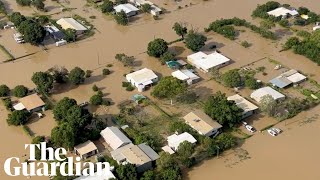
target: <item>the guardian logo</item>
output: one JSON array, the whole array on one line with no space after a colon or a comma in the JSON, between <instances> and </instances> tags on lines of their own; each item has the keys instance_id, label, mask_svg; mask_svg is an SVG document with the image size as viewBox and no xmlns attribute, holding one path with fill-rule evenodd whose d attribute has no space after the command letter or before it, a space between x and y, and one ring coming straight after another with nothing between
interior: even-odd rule
<instances>
[{"instance_id":1,"label":"the guardian logo","mask_svg":"<svg viewBox=\"0 0 320 180\"><path fill-rule=\"evenodd\" d=\"M74 157L65 157L67 151L63 148L58 148L55 150L49 146L47 149L45 141L39 144L26 144L25 149L29 149L29 157L28 162L23 162L17 157L12 157L7 159L4 164L4 170L7 175L12 176L55 176L58 174L57 171L63 176L93 176L95 175L102 176L110 170L110 166L108 162L99 162L95 163L89 162L81 162L81 157L72 158ZM36 148L40 148L41 156L40 162L35 159L35 152Z\"/></svg>"}]
</instances>

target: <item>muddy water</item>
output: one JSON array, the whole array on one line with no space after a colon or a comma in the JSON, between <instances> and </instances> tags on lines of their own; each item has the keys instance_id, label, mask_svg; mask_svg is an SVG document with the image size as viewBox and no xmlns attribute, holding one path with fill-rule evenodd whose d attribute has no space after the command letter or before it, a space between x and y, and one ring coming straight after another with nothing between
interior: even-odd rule
<instances>
[{"instance_id":1,"label":"muddy water","mask_svg":"<svg viewBox=\"0 0 320 180\"><path fill-rule=\"evenodd\" d=\"M244 143L241 147L241 150L249 154L237 151L230 151L218 159L213 159L205 162L188 173L187 178L190 179L199 179L208 180L213 178L224 180L237 178L238 179L257 179L266 180L271 178L280 179L291 179L296 180L301 179L316 180L320 178L320 174L318 169L318 165L320 158L318 154L320 147L319 141L313 140L311 138L320 136L319 130L320 120L319 115L320 109L319 107L307 112L303 113L286 123L283 123L277 126L284 130L283 134L277 137L273 137L265 133L255 135Z\"/></svg>"},{"instance_id":2,"label":"muddy water","mask_svg":"<svg viewBox=\"0 0 320 180\"><path fill-rule=\"evenodd\" d=\"M58 48L50 46L49 51L43 51L39 48L31 48L27 45L20 45L15 48L14 41L10 32L1 32L0 42L6 44L13 55L17 57L30 52L38 52L34 55L10 63L0 64L0 82L6 84L12 88L18 84L24 84L30 88L35 87L30 79L34 71L44 71L56 65L64 66L69 69L78 66L84 69L94 70L93 77L88 79L81 87L65 87L60 94L54 94L53 98L58 100L66 96L70 96L81 102L89 99L92 94L91 88L93 84L97 84L109 99L117 103L128 98L136 92L127 92L121 87L121 83L124 79L123 75L131 70L124 67L113 59L116 53L125 53L136 57L138 62L135 68L148 67L163 75L168 75L172 72L152 58L148 58L145 53L148 42L154 38L161 37L170 42L178 38L171 28L175 22L187 22L189 26L202 31L213 20L221 18L230 18L235 16L251 20L250 14L257 4L266 2L268 0L242 0L240 5L235 6L235 0L211 0L207 2L199 1L192 1L196 5L185 7L190 1L182 1L182 10L176 10L179 5L168 1L155 0L156 4L167 9L170 13L164 14L159 21L152 20L148 15L140 15L127 27L118 27L113 20L90 7L84 7L86 0L74 1L64 5L71 8L78 8L69 13L53 15L53 19L74 14L79 14L88 19L92 15L96 16L96 20L89 20L97 29L95 36L79 42ZM243 164L250 164L245 167L241 164L232 168L226 168L223 159L208 161L190 173L190 179L207 179L207 177L220 177L216 179L233 179L231 171L239 174L240 179L248 179L248 169L254 168L257 172L262 169L267 170L256 177L267 177L271 174L279 175L279 177L296 177L294 176L285 176L287 171L277 171L280 163L284 167L299 167L298 163L294 164L290 159L299 160L304 163L313 158L312 153L318 150L316 143L311 143L300 140L303 138L310 137L318 123L314 123L284 133L281 137L275 139L265 135L258 135L246 142L243 146L250 154L252 158ZM273 44L257 36L251 36L253 44L252 49L245 53L245 49L236 44L222 38L217 35L212 35L212 41L223 42L222 51L241 63L234 63L232 67L244 65L247 59L253 60L259 57L270 56L276 56L275 59L287 63L294 68L300 69L304 72L315 74L315 78L320 78L320 72L318 67L307 59L288 52L279 54ZM1 124L0 139L4 147L1 146L0 160L1 168L5 159L12 156L21 156L25 153L22 147L31 140L18 128L8 127L5 122L6 116L5 111L0 111ZM29 125L36 133L46 135L50 134L50 128L55 125L52 120L49 126L41 120ZM297 7L303 5L319 13L320 6L316 6L317 0L296 1L288 0L283 0L282 3L288 3ZM18 8L15 3L8 0L11 11L20 11L24 14L31 15L35 11L31 8ZM225 90L221 87L215 87L215 83L210 83L201 89L208 93L212 93L218 89ZM106 77L101 76L102 69L107 64L113 64L112 74ZM117 109L115 105L107 109L99 110L101 114L115 113ZM310 176L315 175L314 169L316 165L307 169ZM302 144L296 149L291 146L297 141ZM307 146L311 153L305 153L301 146ZM265 147L277 146L277 148L266 152ZM272 164L271 158L279 158L279 162ZM8 179L1 170L0 178ZM297 149L306 156L296 155ZM180 56L185 58L187 50ZM291 152L286 152L289 146ZM317 157L309 163L315 162ZM56 13L55 9L50 13ZM262 156L265 152L268 156ZM266 176L262 175L267 172Z\"/></svg>"}]
</instances>

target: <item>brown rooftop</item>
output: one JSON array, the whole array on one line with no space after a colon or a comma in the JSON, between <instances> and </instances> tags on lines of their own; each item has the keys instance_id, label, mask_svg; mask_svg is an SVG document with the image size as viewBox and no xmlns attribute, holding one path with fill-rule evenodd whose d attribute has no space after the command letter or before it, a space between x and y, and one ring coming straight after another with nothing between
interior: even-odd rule
<instances>
[{"instance_id":1,"label":"brown rooftop","mask_svg":"<svg viewBox=\"0 0 320 180\"><path fill-rule=\"evenodd\" d=\"M41 98L36 94L32 94L32 95L27 96L20 99L19 100L20 104L21 102L25 108L29 111L34 109L45 105L45 104Z\"/></svg>"}]
</instances>

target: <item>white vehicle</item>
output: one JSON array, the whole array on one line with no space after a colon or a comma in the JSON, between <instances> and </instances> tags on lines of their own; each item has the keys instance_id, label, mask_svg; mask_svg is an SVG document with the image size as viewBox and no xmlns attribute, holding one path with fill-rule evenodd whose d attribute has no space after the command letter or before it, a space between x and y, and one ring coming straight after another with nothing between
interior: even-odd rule
<instances>
[{"instance_id":1,"label":"white vehicle","mask_svg":"<svg viewBox=\"0 0 320 180\"><path fill-rule=\"evenodd\" d=\"M255 128L249 125L246 125L245 127L249 132L253 133L257 130Z\"/></svg>"},{"instance_id":2,"label":"white vehicle","mask_svg":"<svg viewBox=\"0 0 320 180\"><path fill-rule=\"evenodd\" d=\"M272 129L268 129L267 132L272 136L277 136L278 134L274 131Z\"/></svg>"},{"instance_id":3,"label":"white vehicle","mask_svg":"<svg viewBox=\"0 0 320 180\"><path fill-rule=\"evenodd\" d=\"M37 113L38 118L42 118L43 116L43 114L41 113Z\"/></svg>"},{"instance_id":4,"label":"white vehicle","mask_svg":"<svg viewBox=\"0 0 320 180\"><path fill-rule=\"evenodd\" d=\"M277 128L272 128L270 129L278 134L279 134L283 131L281 129Z\"/></svg>"}]
</instances>

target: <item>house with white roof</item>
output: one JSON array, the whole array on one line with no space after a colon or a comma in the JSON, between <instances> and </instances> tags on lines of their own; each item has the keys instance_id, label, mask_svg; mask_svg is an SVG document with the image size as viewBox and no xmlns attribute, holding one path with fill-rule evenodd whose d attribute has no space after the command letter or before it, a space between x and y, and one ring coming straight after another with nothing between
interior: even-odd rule
<instances>
[{"instance_id":1,"label":"house with white roof","mask_svg":"<svg viewBox=\"0 0 320 180\"><path fill-rule=\"evenodd\" d=\"M284 7L279 7L275 9L268 12L267 13L267 14L277 17L283 17L294 16L298 16L299 14L297 10L293 9L291 10Z\"/></svg>"},{"instance_id":2,"label":"house with white roof","mask_svg":"<svg viewBox=\"0 0 320 180\"><path fill-rule=\"evenodd\" d=\"M24 110L24 109L32 113L32 112L43 111L45 106L45 102L36 94L32 94L19 99L17 104L13 105L13 108L16 110Z\"/></svg>"},{"instance_id":3,"label":"house with white roof","mask_svg":"<svg viewBox=\"0 0 320 180\"><path fill-rule=\"evenodd\" d=\"M132 73L126 75L126 77L127 81L131 83L133 86L137 87L139 92L141 92L145 90L146 88L151 86L155 83L158 82L158 76L151 70L147 68L145 68L140 70L139 70Z\"/></svg>"},{"instance_id":4,"label":"house with white roof","mask_svg":"<svg viewBox=\"0 0 320 180\"><path fill-rule=\"evenodd\" d=\"M222 125L215 121L213 119L203 112L199 110L196 110L196 111L188 113L186 116L184 116L185 123L187 124L199 133L199 134L210 137L211 136L215 136L219 133L219 129L222 128Z\"/></svg>"},{"instance_id":5,"label":"house with white roof","mask_svg":"<svg viewBox=\"0 0 320 180\"><path fill-rule=\"evenodd\" d=\"M78 145L74 147L75 154L80 156L82 159L86 159L98 153L98 150L96 146L92 141L89 140L84 143Z\"/></svg>"},{"instance_id":6,"label":"house with white roof","mask_svg":"<svg viewBox=\"0 0 320 180\"><path fill-rule=\"evenodd\" d=\"M186 69L184 70L179 70L172 72L172 74L171 75L176 78L182 81L188 82L186 83L189 85L193 84L199 81L200 79L200 77L193 73L191 70Z\"/></svg>"},{"instance_id":7,"label":"house with white roof","mask_svg":"<svg viewBox=\"0 0 320 180\"><path fill-rule=\"evenodd\" d=\"M241 96L237 94L236 95L230 96L227 98L229 101L234 101L237 106L243 110L243 112L242 119L246 118L254 114L258 108L258 107L246 99Z\"/></svg>"},{"instance_id":8,"label":"house with white roof","mask_svg":"<svg viewBox=\"0 0 320 180\"><path fill-rule=\"evenodd\" d=\"M300 73L296 70L294 69L292 69L288 71L283 73L275 78L269 81L271 83L275 86L279 88L284 88L292 84L298 84L306 80L307 78L307 77Z\"/></svg>"},{"instance_id":9,"label":"house with white roof","mask_svg":"<svg viewBox=\"0 0 320 180\"><path fill-rule=\"evenodd\" d=\"M285 95L284 95L270 87L266 86L268 87L264 87L256 90L249 96L253 99L258 102L260 102L263 97L267 95L269 95L275 100L281 100L285 99Z\"/></svg>"},{"instance_id":10,"label":"house with white roof","mask_svg":"<svg viewBox=\"0 0 320 180\"><path fill-rule=\"evenodd\" d=\"M114 150L118 149L119 148L132 143L132 142L125 134L121 132L119 128L115 127L108 127L106 128L100 132L101 135L107 144Z\"/></svg>"},{"instance_id":11,"label":"house with white roof","mask_svg":"<svg viewBox=\"0 0 320 180\"><path fill-rule=\"evenodd\" d=\"M192 135L186 132L183 133L178 135L176 134L170 135L172 136L167 137L168 145L171 148L175 151L177 151L179 147L180 144L186 141L192 144L195 144L197 141Z\"/></svg>"},{"instance_id":12,"label":"house with white roof","mask_svg":"<svg viewBox=\"0 0 320 180\"><path fill-rule=\"evenodd\" d=\"M114 10L118 13L122 11L124 11L126 13L127 17L131 17L137 15L139 10L139 9L131 4L127 3L128 4L120 4L114 7Z\"/></svg>"},{"instance_id":13,"label":"house with white roof","mask_svg":"<svg viewBox=\"0 0 320 180\"><path fill-rule=\"evenodd\" d=\"M131 144L129 144L113 151L111 153L112 158L119 164L126 164L128 163L133 164L137 167L137 171L139 172L143 172L152 168L152 162L158 159L159 155L149 146L144 143L142 144L137 145Z\"/></svg>"},{"instance_id":14,"label":"house with white roof","mask_svg":"<svg viewBox=\"0 0 320 180\"><path fill-rule=\"evenodd\" d=\"M216 68L220 68L227 65L231 62L231 60L223 55L217 52L216 51L208 55L205 53L200 51L200 52L195 53L188 56L187 57L187 61L192 65L201 70L205 72L209 72L211 69Z\"/></svg>"},{"instance_id":15,"label":"house with white roof","mask_svg":"<svg viewBox=\"0 0 320 180\"><path fill-rule=\"evenodd\" d=\"M150 13L155 16L157 16L161 14L162 13L162 9L157 6L153 3L149 1L143 0L130 0L130 2L134 4L138 7L140 7L145 4L149 4L151 7Z\"/></svg>"},{"instance_id":16,"label":"house with white roof","mask_svg":"<svg viewBox=\"0 0 320 180\"><path fill-rule=\"evenodd\" d=\"M89 29L77 21L73 18L62 18L60 19L56 22L56 23L60 25L64 30L71 29L75 30L77 35L83 34L84 32L88 30Z\"/></svg>"}]
</instances>

